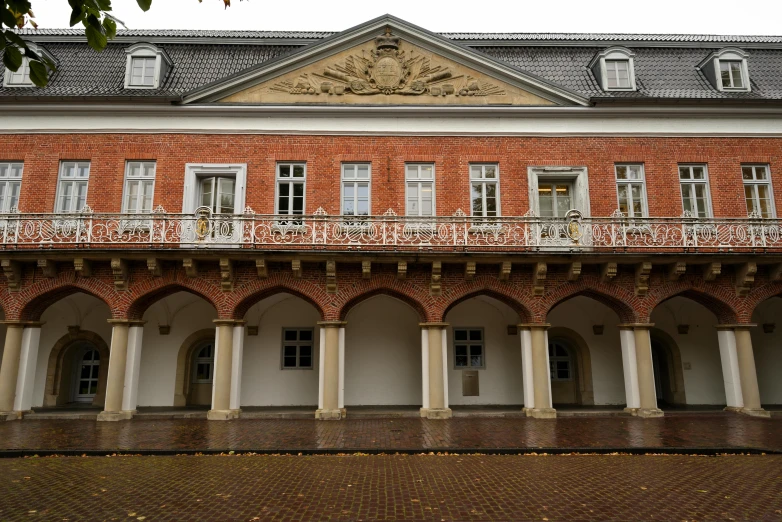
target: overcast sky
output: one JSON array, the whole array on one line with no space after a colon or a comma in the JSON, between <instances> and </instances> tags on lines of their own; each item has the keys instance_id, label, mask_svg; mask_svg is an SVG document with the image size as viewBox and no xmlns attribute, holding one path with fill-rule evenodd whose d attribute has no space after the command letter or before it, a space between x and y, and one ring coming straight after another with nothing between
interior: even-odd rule
<instances>
[{"instance_id":1,"label":"overcast sky","mask_svg":"<svg viewBox=\"0 0 782 522\"><path fill-rule=\"evenodd\" d=\"M153 0L151 9L146 14L139 9L135 0L112 0L115 16L124 21L129 28L221 29L268 30L314 30L339 31L388 13L430 30L438 32L474 31L489 32L585 32L782 35L782 0L656 0L648 1L612 0L514 0L471 0L396 0L392 2L359 0L350 2L321 0L232 0L232 6L225 11L221 0L163 0ZM68 26L69 8L66 0L31 0L40 27L59 28Z\"/></svg>"}]
</instances>

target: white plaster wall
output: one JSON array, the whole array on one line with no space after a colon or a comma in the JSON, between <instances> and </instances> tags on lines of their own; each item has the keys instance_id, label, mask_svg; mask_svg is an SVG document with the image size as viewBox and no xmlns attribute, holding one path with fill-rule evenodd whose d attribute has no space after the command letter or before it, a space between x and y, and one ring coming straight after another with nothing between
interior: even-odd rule
<instances>
[{"instance_id":1,"label":"white plaster wall","mask_svg":"<svg viewBox=\"0 0 782 522\"><path fill-rule=\"evenodd\" d=\"M312 305L297 297L287 294L277 294L254 305L245 316L248 325L259 325L259 332L257 336L245 336L243 356L241 406L312 406L314 411L318 404L319 328L316 323L321 320L319 312ZM283 328L310 328L314 329L313 352L313 369L281 370L282 330Z\"/></svg>"},{"instance_id":2,"label":"white plaster wall","mask_svg":"<svg viewBox=\"0 0 782 522\"><path fill-rule=\"evenodd\" d=\"M620 321L616 313L607 306L593 299L582 296L578 296L564 302L552 309L547 318L552 327L566 327L578 333L584 340L589 348L595 405L617 405L626 404L621 348L618 325ZM603 335L594 335L593 325L604 325Z\"/></svg>"},{"instance_id":3,"label":"white plaster wall","mask_svg":"<svg viewBox=\"0 0 782 522\"><path fill-rule=\"evenodd\" d=\"M678 345L681 355L687 404L697 404L725 405L726 401L716 328L717 317L705 307L689 299L682 297L675 297L656 307L651 316L651 322L671 336ZM689 330L686 335L678 334L677 324L689 324Z\"/></svg>"},{"instance_id":4,"label":"white plaster wall","mask_svg":"<svg viewBox=\"0 0 782 522\"><path fill-rule=\"evenodd\" d=\"M420 320L416 311L406 304L388 296L380 295L368 299L355 306L347 316L345 359L345 405L422 405L421 331L419 325Z\"/></svg>"},{"instance_id":5,"label":"white plaster wall","mask_svg":"<svg viewBox=\"0 0 782 522\"><path fill-rule=\"evenodd\" d=\"M753 314L753 322L758 324L758 328L753 328L751 332L761 403L765 405L778 405L782 404L782 355L782 298L775 297L760 304ZM771 334L764 333L762 326L765 322L775 324L774 330Z\"/></svg>"},{"instance_id":6,"label":"white plaster wall","mask_svg":"<svg viewBox=\"0 0 782 522\"><path fill-rule=\"evenodd\" d=\"M523 405L523 376L519 335L507 335L507 326L518 324L518 315L505 304L495 299L481 296L464 301L449 311L445 319L451 326L447 329L448 341L448 376L449 404L454 405ZM479 370L479 396L463 396L462 384L463 370L455 369L453 333L453 327L484 327L485 369Z\"/></svg>"},{"instance_id":7,"label":"white plaster wall","mask_svg":"<svg viewBox=\"0 0 782 522\"><path fill-rule=\"evenodd\" d=\"M45 323L42 327L38 354L32 403L33 407L42 407L44 398L48 361L52 348L58 340L68 333L67 327L77 325L83 330L97 333L110 347L111 335L111 326L107 321L111 317L109 308L103 301L83 293L74 293L50 306L42 315L41 320ZM64 389L61 393L71 393ZM108 364L108 361L101 361L102 364Z\"/></svg>"},{"instance_id":8,"label":"white plaster wall","mask_svg":"<svg viewBox=\"0 0 782 522\"><path fill-rule=\"evenodd\" d=\"M178 292L156 302L146 311L143 317L145 321L139 377L138 406L173 406L177 359L180 348L187 337L200 329L214 329L213 320L217 318L216 311L208 302L197 296L186 292ZM170 335L160 335L158 326L167 324L171 326Z\"/></svg>"}]
</instances>

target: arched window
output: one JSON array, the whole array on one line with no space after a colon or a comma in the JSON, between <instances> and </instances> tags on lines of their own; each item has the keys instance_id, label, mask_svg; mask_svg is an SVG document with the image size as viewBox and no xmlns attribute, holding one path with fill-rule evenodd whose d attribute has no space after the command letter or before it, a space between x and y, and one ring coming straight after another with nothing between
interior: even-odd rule
<instances>
[{"instance_id":1,"label":"arched window","mask_svg":"<svg viewBox=\"0 0 782 522\"><path fill-rule=\"evenodd\" d=\"M214 344L211 340L202 344L194 350L193 371L193 383L212 383L214 366Z\"/></svg>"},{"instance_id":2,"label":"arched window","mask_svg":"<svg viewBox=\"0 0 782 522\"><path fill-rule=\"evenodd\" d=\"M569 349L564 342L557 340L551 340L548 347L549 353L550 376L552 381L567 381L572 380L572 362Z\"/></svg>"},{"instance_id":3,"label":"arched window","mask_svg":"<svg viewBox=\"0 0 782 522\"><path fill-rule=\"evenodd\" d=\"M74 396L74 401L79 402L88 402L92 401L97 393L99 372L100 368L100 356L98 350L92 346L88 346L83 349L81 357L76 359L76 384Z\"/></svg>"}]
</instances>

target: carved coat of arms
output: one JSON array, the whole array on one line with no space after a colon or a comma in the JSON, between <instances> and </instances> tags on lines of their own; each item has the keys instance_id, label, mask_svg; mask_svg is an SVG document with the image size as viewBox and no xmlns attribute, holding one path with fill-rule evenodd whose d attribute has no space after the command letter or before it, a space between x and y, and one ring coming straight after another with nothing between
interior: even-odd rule
<instances>
[{"instance_id":1,"label":"carved coat of arms","mask_svg":"<svg viewBox=\"0 0 782 522\"><path fill-rule=\"evenodd\" d=\"M433 64L430 58L400 49L400 39L392 34L388 27L384 34L376 38L374 49L361 51L348 57L341 63L328 66L320 72L304 73L294 80L285 80L272 85L271 91L305 95L342 95L346 94L365 95L393 95L474 96L505 95L505 91L497 85L463 74L454 74L449 67Z\"/></svg>"}]
</instances>

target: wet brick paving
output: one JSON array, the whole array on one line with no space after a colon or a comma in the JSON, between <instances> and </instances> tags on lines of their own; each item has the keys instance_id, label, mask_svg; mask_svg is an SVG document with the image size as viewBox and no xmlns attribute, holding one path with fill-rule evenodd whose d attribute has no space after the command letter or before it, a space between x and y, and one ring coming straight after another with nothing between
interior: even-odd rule
<instances>
[{"instance_id":1,"label":"wet brick paving","mask_svg":"<svg viewBox=\"0 0 782 522\"><path fill-rule=\"evenodd\" d=\"M169 520L521 520L782 520L782 455L752 456L654 456L564 455L536 456L502 455L260 456L49 457L0 460L0 520L97 520L146 521Z\"/></svg>"},{"instance_id":2,"label":"wet brick paving","mask_svg":"<svg viewBox=\"0 0 782 522\"><path fill-rule=\"evenodd\" d=\"M414 418L357 419L338 421L251 419L224 422L186 419L152 420L135 419L116 423L101 423L83 420L25 420L0 423L0 450L62 450L129 451L152 450L187 451L333 451L472 450L548 448L581 449L616 448L650 448L753 449L777 452L782 450L782 416L762 419L727 413L672 415L657 419L643 419L628 417L575 417L546 420L522 418L456 418L448 420L429 420Z\"/></svg>"}]
</instances>

